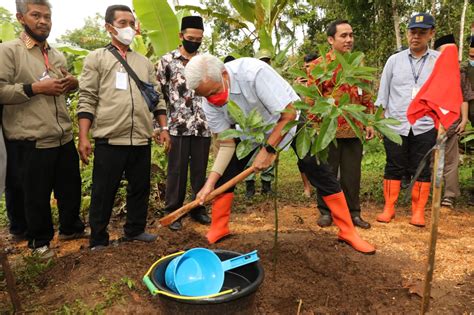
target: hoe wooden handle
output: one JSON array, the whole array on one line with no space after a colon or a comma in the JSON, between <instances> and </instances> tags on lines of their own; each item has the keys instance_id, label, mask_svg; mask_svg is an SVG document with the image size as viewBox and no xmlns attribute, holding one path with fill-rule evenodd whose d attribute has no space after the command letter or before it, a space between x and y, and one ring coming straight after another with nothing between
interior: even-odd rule
<instances>
[{"instance_id":1,"label":"hoe wooden handle","mask_svg":"<svg viewBox=\"0 0 474 315\"><path fill-rule=\"evenodd\" d=\"M209 202L219 195L223 193L230 188L234 186L246 178L255 171L254 167L252 166L239 174L214 190L207 196L205 202ZM200 205L199 200L194 200L171 213L164 217L159 220L160 225L165 227L169 225L187 213L194 208Z\"/></svg>"}]
</instances>

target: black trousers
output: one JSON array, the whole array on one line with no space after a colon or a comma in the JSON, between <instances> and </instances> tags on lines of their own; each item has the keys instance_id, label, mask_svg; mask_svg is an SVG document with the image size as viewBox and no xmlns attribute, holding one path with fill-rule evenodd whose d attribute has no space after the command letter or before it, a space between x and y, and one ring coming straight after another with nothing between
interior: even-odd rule
<instances>
[{"instance_id":1,"label":"black trousers","mask_svg":"<svg viewBox=\"0 0 474 315\"><path fill-rule=\"evenodd\" d=\"M411 129L408 136L401 136L402 140L402 145L399 145L384 137L384 145L386 153L386 163L384 175L384 179L395 180L400 180L404 175L408 174L412 177L415 173L417 168L425 154L436 144L436 130L434 127L432 130L415 136ZM426 164L417 180L421 182L430 182L431 180L430 156L427 161Z\"/></svg>"},{"instance_id":2,"label":"black trousers","mask_svg":"<svg viewBox=\"0 0 474 315\"><path fill-rule=\"evenodd\" d=\"M7 170L6 177L5 198L7 214L9 221L9 231L11 234L20 235L26 233L27 227L25 210L24 205L24 193L23 186L25 167L25 158L28 152L34 147L34 143L27 141L9 141L5 140L5 142L7 153Z\"/></svg>"},{"instance_id":3,"label":"black trousers","mask_svg":"<svg viewBox=\"0 0 474 315\"><path fill-rule=\"evenodd\" d=\"M138 146L121 146L96 143L94 151L94 160L92 184L91 202L89 216L91 231L90 246L104 245L105 246L109 244L109 236L107 229L111 216L116 194L123 174L128 181L126 201L127 203L127 215L124 230L125 235L131 237L141 234L145 230L150 190L150 176L151 158L150 145Z\"/></svg>"},{"instance_id":4,"label":"black trousers","mask_svg":"<svg viewBox=\"0 0 474 315\"><path fill-rule=\"evenodd\" d=\"M188 167L190 171L190 177L192 192L192 198L194 199L196 195L203 186L206 180L206 174L209 152L211 141L211 137L187 136L171 136L171 149L168 156L168 161L165 203L165 212L172 212L182 206L186 195L188 172ZM192 213L198 213L206 208L202 206L192 210Z\"/></svg>"},{"instance_id":5,"label":"black trousers","mask_svg":"<svg viewBox=\"0 0 474 315\"><path fill-rule=\"evenodd\" d=\"M317 189L318 194L325 196L331 195L341 191L340 185L330 167L327 163L317 162L316 157L312 157L308 155L302 159L298 159L298 166L306 175L311 184ZM238 159L235 153L229 165L222 176L216 184L216 188L220 186L234 177L244 170L248 162L258 149L256 149L240 161ZM292 147L296 153L296 141L293 140ZM225 192L233 192L235 188L234 186Z\"/></svg>"},{"instance_id":6,"label":"black trousers","mask_svg":"<svg viewBox=\"0 0 474 315\"><path fill-rule=\"evenodd\" d=\"M363 147L361 141L357 138L339 138L337 141L337 147L332 143L330 144L328 158L328 162L335 175L339 174L339 181L346 198L349 209L352 217L360 216L360 192L361 166ZM331 212L319 194L317 200L320 213L324 215L329 215Z\"/></svg>"},{"instance_id":7,"label":"black trousers","mask_svg":"<svg viewBox=\"0 0 474 315\"><path fill-rule=\"evenodd\" d=\"M39 149L35 148L35 141L7 141L8 145L20 158L16 160L10 159L9 169L22 170L13 175L10 175L8 184L16 185L18 194L10 195L13 199L8 200L17 206L22 203L15 199L23 197L24 201L24 207L27 229L28 247L37 248L49 244L54 235L54 230L51 212L50 201L52 190L56 199L59 212L59 232L67 235L84 231L84 225L79 216L81 197L81 179L79 169L79 158L73 141L56 148ZM23 189L23 196L19 193Z\"/></svg>"}]
</instances>

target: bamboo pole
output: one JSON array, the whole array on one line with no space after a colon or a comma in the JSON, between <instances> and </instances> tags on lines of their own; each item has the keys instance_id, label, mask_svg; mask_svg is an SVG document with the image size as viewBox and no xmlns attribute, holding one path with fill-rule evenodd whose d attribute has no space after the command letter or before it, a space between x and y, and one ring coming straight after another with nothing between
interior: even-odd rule
<instances>
[{"instance_id":1,"label":"bamboo pole","mask_svg":"<svg viewBox=\"0 0 474 315\"><path fill-rule=\"evenodd\" d=\"M421 311L420 314L423 315L429 310L429 306L431 293L431 289L433 277L438 229L442 187L444 169L445 149L445 141L441 141L445 136L445 131L442 125L440 123L437 139L437 145L434 151L434 157L433 176L434 182L433 189L432 202L431 225L429 248L427 266L425 277L423 294Z\"/></svg>"}]
</instances>

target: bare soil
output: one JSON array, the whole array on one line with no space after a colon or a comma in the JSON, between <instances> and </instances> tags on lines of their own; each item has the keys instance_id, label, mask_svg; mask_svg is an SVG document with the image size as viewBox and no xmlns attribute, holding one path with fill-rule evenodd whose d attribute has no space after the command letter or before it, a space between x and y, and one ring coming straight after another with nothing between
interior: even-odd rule
<instances>
[{"instance_id":1,"label":"bare soil","mask_svg":"<svg viewBox=\"0 0 474 315\"><path fill-rule=\"evenodd\" d=\"M52 267L34 280L34 284L20 283L18 288L24 307L34 313L70 312L84 313L91 310L101 310L109 314L159 314L161 306L159 296L152 297L140 280L148 268L161 257L181 250L199 246L245 252L258 249L265 272L265 279L256 296L254 314L297 314L299 308L301 314L342 313L414 314L419 312L429 237L429 228L417 228L409 225L409 208L398 209L396 220L389 224L376 223L374 218L381 208L372 204L365 204L363 216L372 224L371 230L358 230L363 237L376 245L377 253L370 257L356 252L348 246L337 242L337 227L322 229L316 225L317 211L313 202L281 206L278 260L275 268L273 261L274 214L270 200L248 205L231 217L232 236L210 247L205 238L207 228L185 218L183 231L172 232L166 228L159 228L157 221L151 220L149 230L158 233L160 239L153 244L133 243L117 243L102 251L90 252L87 239L60 243L56 239L53 244L59 255ZM442 209L431 303L432 314L472 314L474 310L474 212L470 209ZM17 273L23 263L21 256L29 254L25 243L9 243L11 262ZM0 295L0 312L7 312L10 308L8 296L4 290ZM112 238L120 238L122 220L116 218L112 225ZM0 237L7 237L5 229ZM128 279L132 288L125 286Z\"/></svg>"}]
</instances>

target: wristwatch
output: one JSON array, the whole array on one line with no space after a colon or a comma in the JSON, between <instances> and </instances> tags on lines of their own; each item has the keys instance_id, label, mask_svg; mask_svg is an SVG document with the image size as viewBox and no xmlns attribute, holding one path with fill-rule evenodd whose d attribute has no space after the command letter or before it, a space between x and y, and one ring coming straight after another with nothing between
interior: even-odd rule
<instances>
[{"instance_id":1,"label":"wristwatch","mask_svg":"<svg viewBox=\"0 0 474 315\"><path fill-rule=\"evenodd\" d=\"M265 150L269 153L272 154L276 154L277 152L275 148L271 145L267 143L267 144L264 145Z\"/></svg>"}]
</instances>

